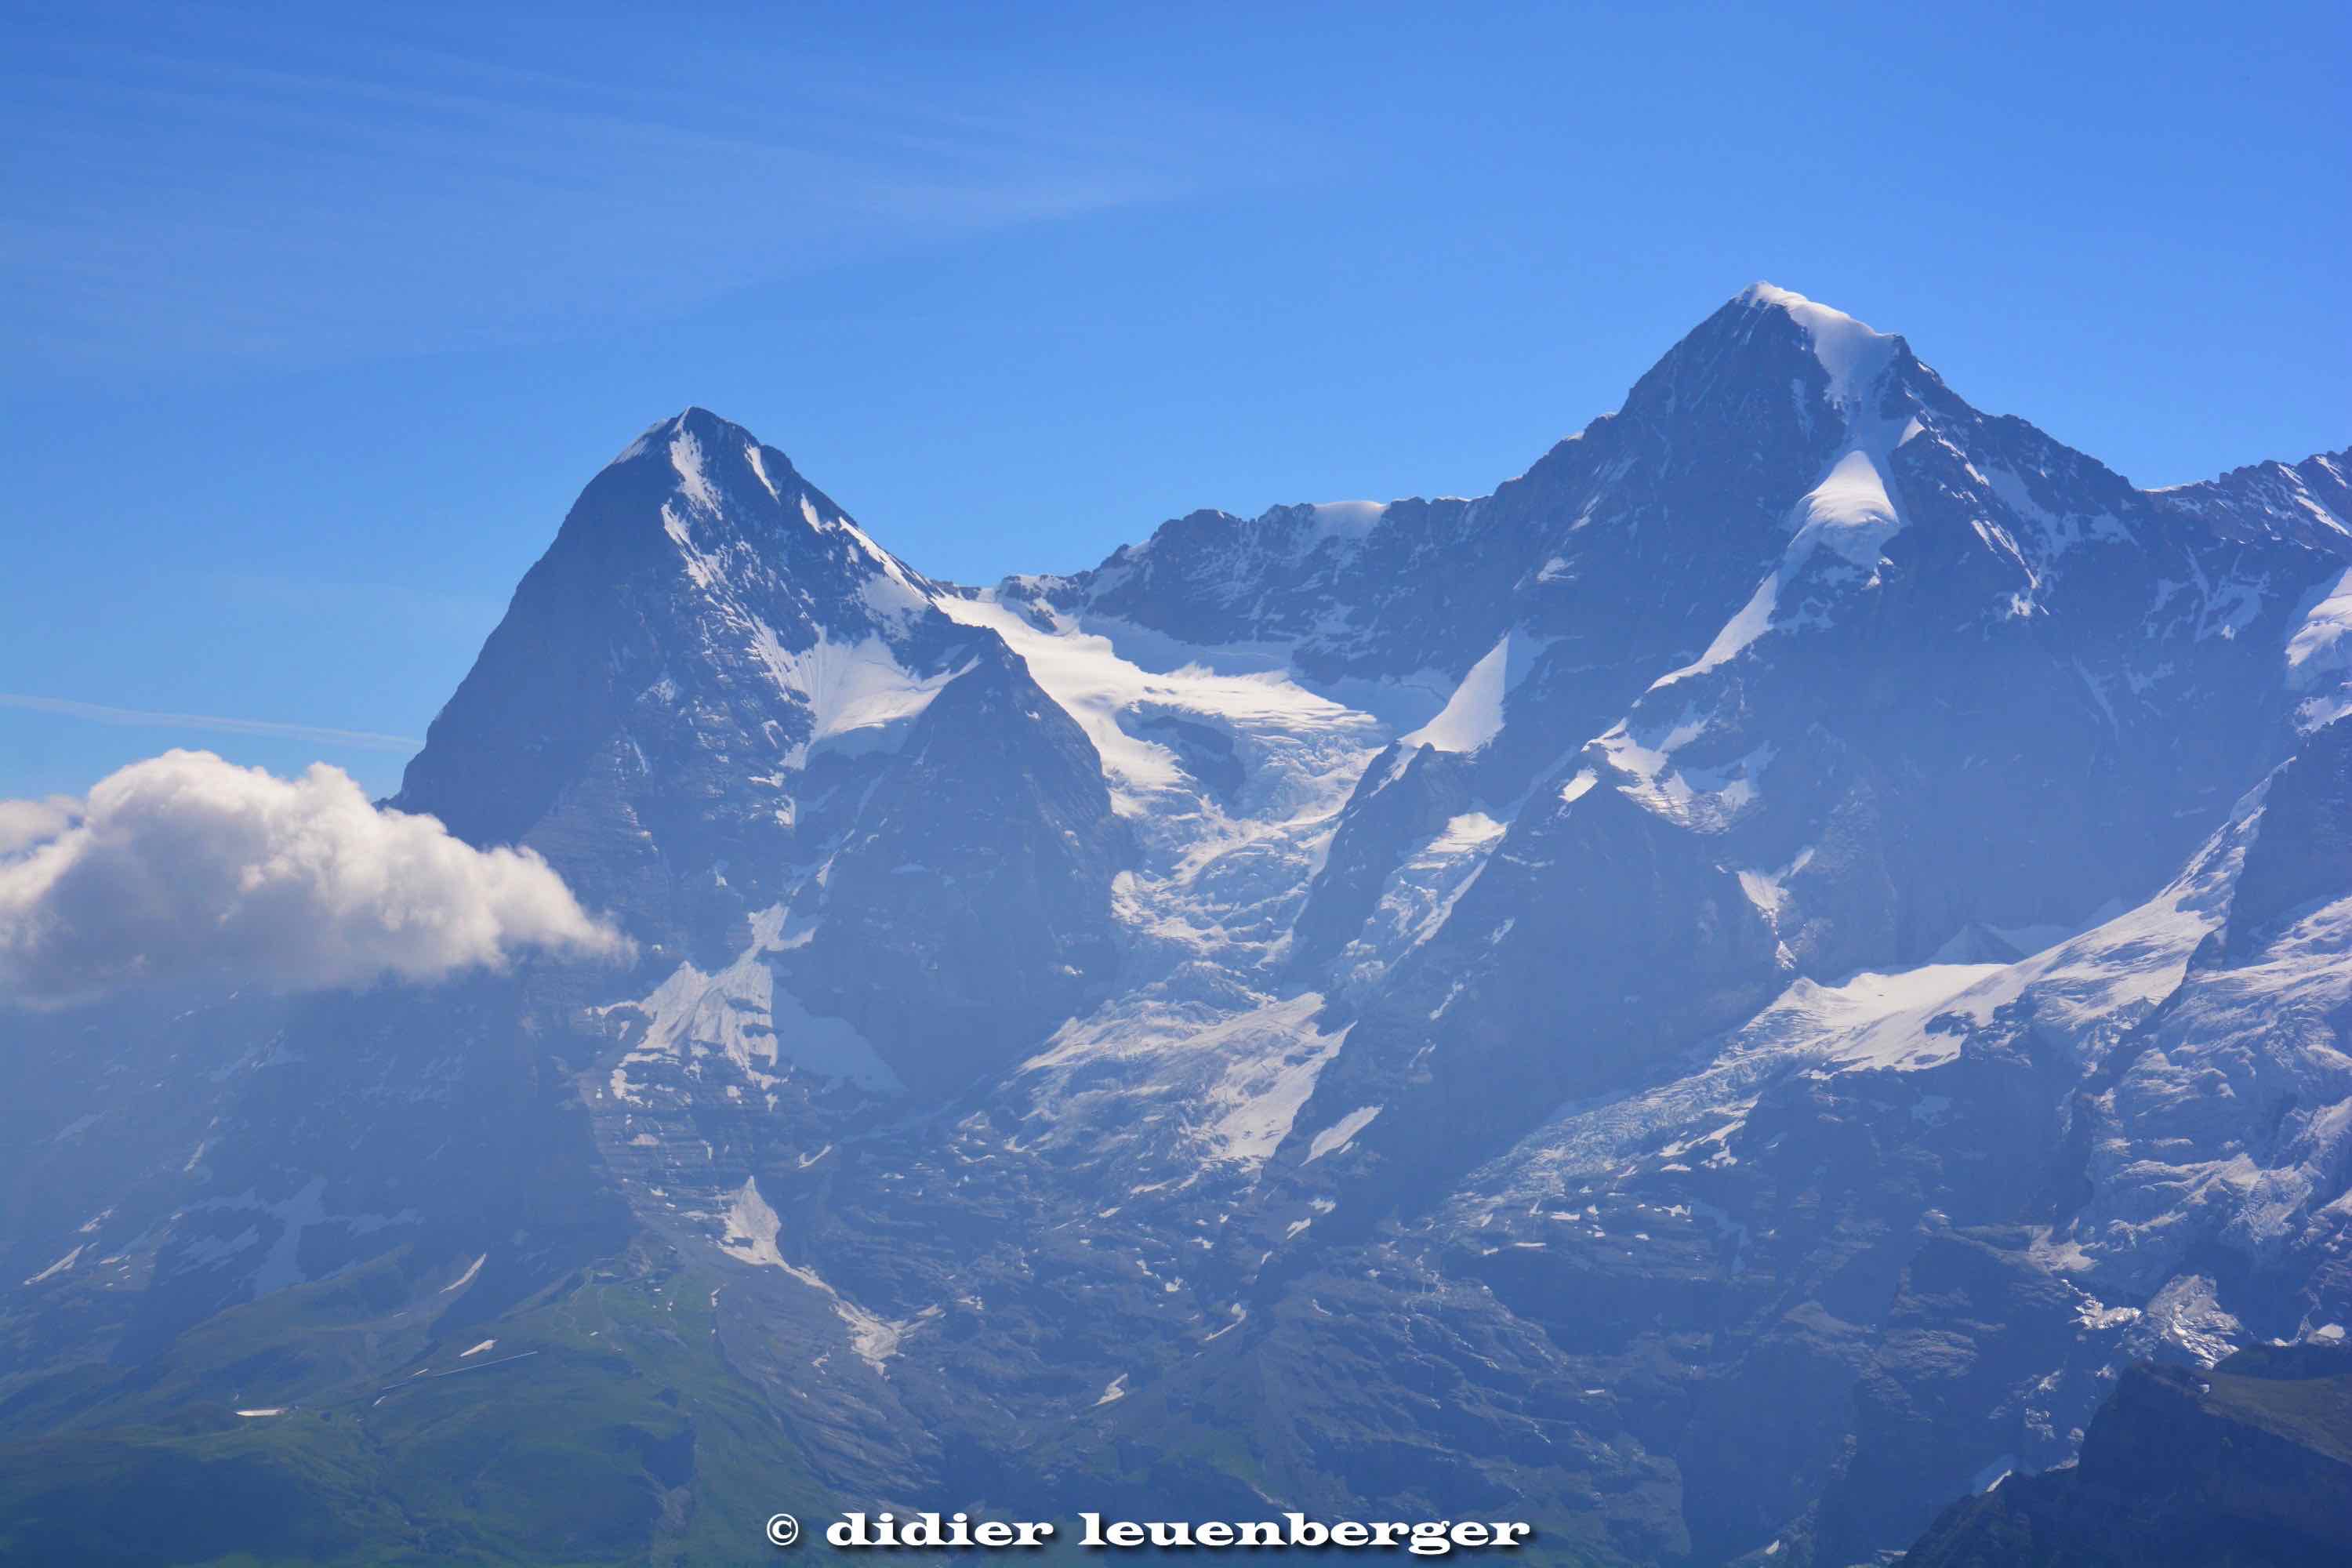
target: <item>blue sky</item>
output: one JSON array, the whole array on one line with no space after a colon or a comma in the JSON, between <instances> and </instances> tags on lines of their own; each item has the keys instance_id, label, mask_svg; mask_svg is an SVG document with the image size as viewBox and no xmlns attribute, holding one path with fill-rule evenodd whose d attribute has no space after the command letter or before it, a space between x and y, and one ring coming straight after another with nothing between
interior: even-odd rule
<instances>
[{"instance_id":1,"label":"blue sky","mask_svg":"<svg viewBox=\"0 0 2352 1568\"><path fill-rule=\"evenodd\" d=\"M924 572L961 580L1081 566L1192 507L1484 491L1600 412L1682 333L1749 280L1767 278L1898 331L1979 407L2020 414L2150 485L2351 442L2352 113L2340 75L2352 31L2341 5L2084 7L2071 20L1922 7L953 6L701 8L689 23L634 6L140 7L19 5L0 72L0 372L12 484L0 559L0 796L76 792L124 761L187 744L289 772L323 757L384 792L583 482L647 423L698 402L750 426Z\"/></svg>"}]
</instances>

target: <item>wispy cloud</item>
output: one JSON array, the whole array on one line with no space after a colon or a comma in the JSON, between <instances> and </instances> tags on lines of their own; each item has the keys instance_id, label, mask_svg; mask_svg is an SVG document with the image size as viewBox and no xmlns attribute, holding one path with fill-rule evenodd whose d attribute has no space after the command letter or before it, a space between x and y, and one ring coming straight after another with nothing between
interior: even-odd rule
<instances>
[{"instance_id":1,"label":"wispy cloud","mask_svg":"<svg viewBox=\"0 0 2352 1568\"><path fill-rule=\"evenodd\" d=\"M63 716L122 726L202 731L301 740L362 750L404 752L415 752L423 743L416 738L370 731L259 720L130 709L35 695L0 692L0 707Z\"/></svg>"},{"instance_id":2,"label":"wispy cloud","mask_svg":"<svg viewBox=\"0 0 2352 1568\"><path fill-rule=\"evenodd\" d=\"M939 74L890 82L860 65L791 55L646 53L635 25L612 38L597 79L429 54L372 37L306 37L306 52L215 18L149 47L86 39L0 75L0 121L32 185L0 226L0 282L20 304L16 331L41 359L85 363L173 354L292 363L571 336L675 314L755 284L956 236L1183 196L1213 184L1263 181L1273 164L1264 136L1227 116L1096 83Z\"/></svg>"}]
</instances>

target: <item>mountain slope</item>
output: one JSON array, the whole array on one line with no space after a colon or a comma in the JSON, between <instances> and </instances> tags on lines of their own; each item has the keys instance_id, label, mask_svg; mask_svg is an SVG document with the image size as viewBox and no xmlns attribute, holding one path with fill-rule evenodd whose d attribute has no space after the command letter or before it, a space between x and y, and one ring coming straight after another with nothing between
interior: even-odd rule
<instances>
[{"instance_id":1,"label":"mountain slope","mask_svg":"<svg viewBox=\"0 0 2352 1568\"><path fill-rule=\"evenodd\" d=\"M2244 1350L2203 1373L2143 1364L2128 1371L2091 1425L2078 1467L2017 1480L1949 1509L1902 1560L1928 1568L2102 1568L2107 1564L2227 1564L2236 1568L2295 1568L2341 1560L2352 1551L2352 1511L2341 1504L2352 1487L2352 1356L2336 1347L2298 1346L2286 1351Z\"/></svg>"},{"instance_id":2,"label":"mountain slope","mask_svg":"<svg viewBox=\"0 0 2352 1568\"><path fill-rule=\"evenodd\" d=\"M1355 1031L1299 1125L1303 1140L1370 1106L1400 1107L1392 1185L1410 1190L1507 1140L1509 1119L1644 1072L1661 1053L1751 1014L1791 978L1915 964L1970 930L2063 927L2165 877L2281 747L2297 704L2280 656L2342 568L2340 536L2303 526L2272 497L2148 494L2021 423L1972 411L1897 339L1762 285L1706 321L1604 417L1488 499L1371 509L1281 509L1255 522L1195 513L1074 580L1009 579L992 595L1055 626L1177 663L1186 650L1280 673L1411 730L1362 775L1296 923L1286 980L1339 999L1319 1026ZM1389 1159L1379 1117L1358 1142L1363 1162Z\"/></svg>"}]
</instances>

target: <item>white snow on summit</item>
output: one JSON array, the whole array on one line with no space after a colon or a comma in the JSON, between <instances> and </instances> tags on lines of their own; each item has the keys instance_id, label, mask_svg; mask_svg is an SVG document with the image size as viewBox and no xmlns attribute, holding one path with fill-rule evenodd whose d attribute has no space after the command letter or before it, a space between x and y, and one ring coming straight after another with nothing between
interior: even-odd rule
<instances>
[{"instance_id":1,"label":"white snow on summit","mask_svg":"<svg viewBox=\"0 0 2352 1568\"><path fill-rule=\"evenodd\" d=\"M1846 313L1768 282L1759 281L1742 292L1742 300L1782 310L1808 332L1815 354L1831 378L1832 401L1850 406L1860 399L1891 359L1897 341L1893 334L1881 333Z\"/></svg>"}]
</instances>

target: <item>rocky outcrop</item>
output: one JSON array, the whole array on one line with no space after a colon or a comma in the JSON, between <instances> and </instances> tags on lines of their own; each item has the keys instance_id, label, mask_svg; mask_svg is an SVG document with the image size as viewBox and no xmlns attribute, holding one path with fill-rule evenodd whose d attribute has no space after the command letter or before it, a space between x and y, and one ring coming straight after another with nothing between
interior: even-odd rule
<instances>
[{"instance_id":1,"label":"rocky outcrop","mask_svg":"<svg viewBox=\"0 0 2352 1568\"><path fill-rule=\"evenodd\" d=\"M1906 1568L2312 1568L2352 1561L2352 1352L2333 1342L2242 1351L2208 1371L2143 1363L2127 1369L2087 1432L2078 1466L2013 1479L1949 1508L1902 1559Z\"/></svg>"}]
</instances>

